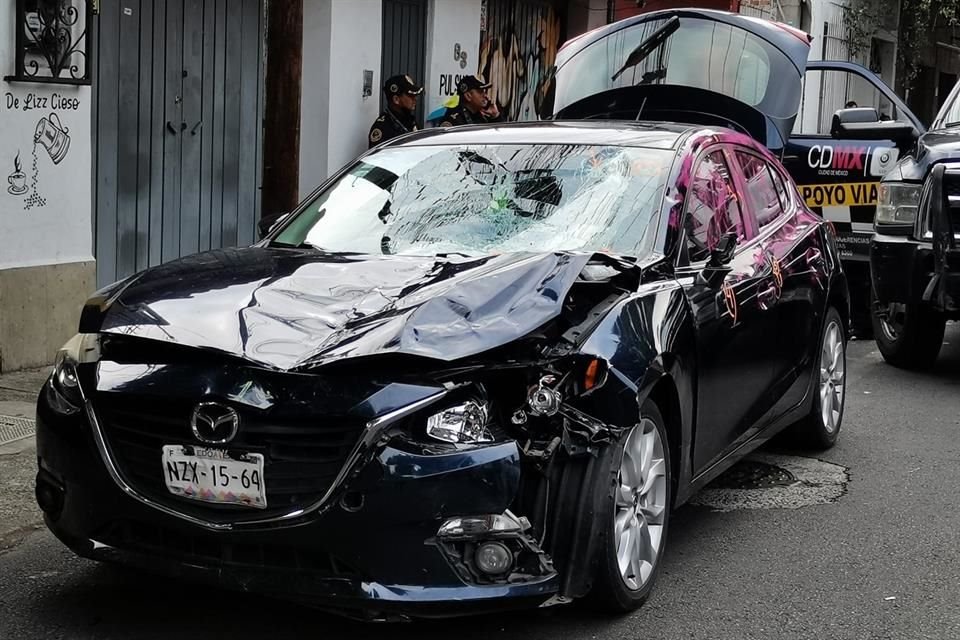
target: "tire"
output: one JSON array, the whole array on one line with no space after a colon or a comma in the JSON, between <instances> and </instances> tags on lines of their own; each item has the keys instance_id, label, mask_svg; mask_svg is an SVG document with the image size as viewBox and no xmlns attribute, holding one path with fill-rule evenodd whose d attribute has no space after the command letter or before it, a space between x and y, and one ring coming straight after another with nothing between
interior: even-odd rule
<instances>
[{"instance_id":1,"label":"tire","mask_svg":"<svg viewBox=\"0 0 960 640\"><path fill-rule=\"evenodd\" d=\"M801 446L819 450L829 449L836 443L842 423L846 394L846 350L847 342L842 319L837 310L831 307L827 312L820 334L819 345L813 373L814 390L811 410L807 417L797 424L794 432Z\"/></svg>"},{"instance_id":2,"label":"tire","mask_svg":"<svg viewBox=\"0 0 960 640\"><path fill-rule=\"evenodd\" d=\"M590 595L593 607L611 613L626 613L639 608L648 598L654 586L662 560L668 529L672 496L672 472L665 423L657 406L651 401L646 401L641 409L641 422L625 433L605 458L607 462L601 471L605 476L596 495L596 512L610 525L600 528L598 551L600 555ZM631 532L648 547L643 554L628 554L623 546L629 538ZM652 452L651 463L645 467L650 472L641 480L625 476L629 468L639 469L643 476L643 454L649 447ZM621 557L633 557L635 563L625 562L626 570L621 571L618 551ZM635 492L638 486L649 485L646 492ZM653 561L639 561L643 555ZM637 456L628 455L636 450Z\"/></svg>"},{"instance_id":3,"label":"tire","mask_svg":"<svg viewBox=\"0 0 960 640\"><path fill-rule=\"evenodd\" d=\"M872 315L876 343L885 361L894 366L906 369L927 369L935 363L943 342L946 320L945 316L926 305L912 304L890 304L876 309Z\"/></svg>"}]
</instances>

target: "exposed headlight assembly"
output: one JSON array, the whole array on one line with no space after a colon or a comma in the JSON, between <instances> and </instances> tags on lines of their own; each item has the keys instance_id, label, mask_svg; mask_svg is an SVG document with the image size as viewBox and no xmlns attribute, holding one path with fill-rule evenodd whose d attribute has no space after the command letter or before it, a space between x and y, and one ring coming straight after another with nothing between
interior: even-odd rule
<instances>
[{"instance_id":1,"label":"exposed headlight assembly","mask_svg":"<svg viewBox=\"0 0 960 640\"><path fill-rule=\"evenodd\" d=\"M494 438L488 426L489 408L485 401L471 399L446 408L428 417L426 423L426 432L428 436L440 441L457 444L472 444L493 442Z\"/></svg>"},{"instance_id":2,"label":"exposed headlight assembly","mask_svg":"<svg viewBox=\"0 0 960 640\"><path fill-rule=\"evenodd\" d=\"M61 348L56 357L53 371L51 375L47 396L50 405L53 410L63 415L73 415L79 412L83 405L83 396L78 379L77 368L81 363L96 362L99 358L99 343L97 334L77 334Z\"/></svg>"},{"instance_id":3,"label":"exposed headlight assembly","mask_svg":"<svg viewBox=\"0 0 960 640\"><path fill-rule=\"evenodd\" d=\"M879 186L879 201L876 209L875 220L875 225L889 224L908 225L914 223L916 219L921 188L922 185L898 182L884 182Z\"/></svg>"}]
</instances>

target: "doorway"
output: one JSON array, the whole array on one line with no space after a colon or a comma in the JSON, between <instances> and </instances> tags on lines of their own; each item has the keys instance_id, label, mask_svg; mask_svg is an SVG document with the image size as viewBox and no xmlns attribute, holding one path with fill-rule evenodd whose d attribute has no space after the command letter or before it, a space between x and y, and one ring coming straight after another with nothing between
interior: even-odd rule
<instances>
[{"instance_id":1,"label":"doorway","mask_svg":"<svg viewBox=\"0 0 960 640\"><path fill-rule=\"evenodd\" d=\"M255 241L260 199L263 80L264 9L262 0L118 0L102 3L95 30L95 63L93 88L94 238L98 285L103 286L148 267L207 249L250 244Z\"/></svg>"}]
</instances>

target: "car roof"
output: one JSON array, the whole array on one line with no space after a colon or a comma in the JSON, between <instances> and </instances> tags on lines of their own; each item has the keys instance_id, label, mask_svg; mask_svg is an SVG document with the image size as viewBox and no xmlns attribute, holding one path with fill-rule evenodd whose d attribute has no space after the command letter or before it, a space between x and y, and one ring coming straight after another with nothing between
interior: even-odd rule
<instances>
[{"instance_id":1,"label":"car roof","mask_svg":"<svg viewBox=\"0 0 960 640\"><path fill-rule=\"evenodd\" d=\"M655 122L603 121L543 121L470 125L447 128L433 128L403 136L388 142L386 146L477 145L489 144L571 144L625 146L661 149L676 149L680 140L699 128L690 125Z\"/></svg>"}]
</instances>

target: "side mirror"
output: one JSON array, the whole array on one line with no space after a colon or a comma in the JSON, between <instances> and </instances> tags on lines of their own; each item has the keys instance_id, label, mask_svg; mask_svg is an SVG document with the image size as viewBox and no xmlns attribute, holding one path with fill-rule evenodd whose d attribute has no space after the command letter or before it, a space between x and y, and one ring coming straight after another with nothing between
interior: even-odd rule
<instances>
[{"instance_id":1,"label":"side mirror","mask_svg":"<svg viewBox=\"0 0 960 640\"><path fill-rule=\"evenodd\" d=\"M882 120L876 109L872 108L852 108L838 110L833 117L831 129L831 136L838 139L871 140L891 140L900 145L908 145L913 143L919 135L914 126L909 123L890 120Z\"/></svg>"},{"instance_id":2,"label":"side mirror","mask_svg":"<svg viewBox=\"0 0 960 640\"><path fill-rule=\"evenodd\" d=\"M261 218L257 225L259 237L260 240L264 239L274 228L285 220L290 214L288 213L281 213Z\"/></svg>"},{"instance_id":3,"label":"side mirror","mask_svg":"<svg viewBox=\"0 0 960 640\"><path fill-rule=\"evenodd\" d=\"M725 267L733 258L738 242L738 237L736 233L732 232L728 232L720 238L715 248L711 251L709 260L706 267L715 269Z\"/></svg>"},{"instance_id":4,"label":"side mirror","mask_svg":"<svg viewBox=\"0 0 960 640\"><path fill-rule=\"evenodd\" d=\"M709 258L705 267L697 276L697 280L701 285L713 288L720 287L730 270L728 266L734 256L738 242L738 235L733 232L728 232L721 237L715 248L711 250Z\"/></svg>"}]
</instances>

